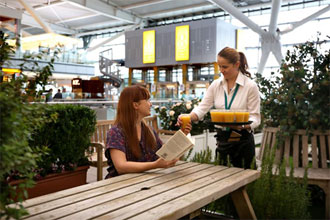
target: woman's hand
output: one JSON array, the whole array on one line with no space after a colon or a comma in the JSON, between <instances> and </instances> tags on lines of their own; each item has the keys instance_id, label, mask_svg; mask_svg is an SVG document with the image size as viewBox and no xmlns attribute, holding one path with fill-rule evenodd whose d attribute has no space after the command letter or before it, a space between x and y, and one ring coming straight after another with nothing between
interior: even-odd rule
<instances>
[{"instance_id":1,"label":"woman's hand","mask_svg":"<svg viewBox=\"0 0 330 220\"><path fill-rule=\"evenodd\" d=\"M170 161L165 161L164 159L160 158L159 159L155 161L157 169L158 168L166 168L173 167L179 159L175 159Z\"/></svg>"},{"instance_id":2,"label":"woman's hand","mask_svg":"<svg viewBox=\"0 0 330 220\"><path fill-rule=\"evenodd\" d=\"M180 118L184 115L179 115L177 121L176 126L180 126L181 131L187 135L189 134L192 128L191 119L187 124L187 122L185 123L184 124L182 118ZM184 126L183 128L183 123L184 125ZM187 115L186 113L185 115Z\"/></svg>"}]
</instances>

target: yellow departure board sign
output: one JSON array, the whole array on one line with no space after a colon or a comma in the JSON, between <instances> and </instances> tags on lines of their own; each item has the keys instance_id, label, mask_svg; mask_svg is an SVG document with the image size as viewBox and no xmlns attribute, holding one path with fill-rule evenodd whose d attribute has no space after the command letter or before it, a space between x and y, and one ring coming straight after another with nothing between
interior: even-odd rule
<instances>
[{"instance_id":1,"label":"yellow departure board sign","mask_svg":"<svg viewBox=\"0 0 330 220\"><path fill-rule=\"evenodd\" d=\"M189 60L189 25L184 25L182 26L178 26L176 27L175 42L175 57L176 61L182 61Z\"/></svg>"},{"instance_id":2,"label":"yellow departure board sign","mask_svg":"<svg viewBox=\"0 0 330 220\"><path fill-rule=\"evenodd\" d=\"M155 63L155 30L152 30L148 31L144 31L143 34L143 62L144 64L149 63Z\"/></svg>"}]
</instances>

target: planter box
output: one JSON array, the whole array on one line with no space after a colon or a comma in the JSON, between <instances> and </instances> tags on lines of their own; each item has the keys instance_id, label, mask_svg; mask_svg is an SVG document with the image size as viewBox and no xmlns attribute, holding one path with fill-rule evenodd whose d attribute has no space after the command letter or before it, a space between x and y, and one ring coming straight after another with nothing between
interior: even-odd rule
<instances>
[{"instance_id":1,"label":"planter box","mask_svg":"<svg viewBox=\"0 0 330 220\"><path fill-rule=\"evenodd\" d=\"M48 175L42 179L36 181L36 185L32 188L27 188L28 194L28 199L43 195L55 192L74 187L82 185L87 183L86 181L86 177L87 171L89 168L89 166L80 166L82 167L78 167L75 171L66 171L62 173L60 173L52 174ZM13 181L9 184L13 185L17 185L23 181L25 180L15 180L17 181Z\"/></svg>"}]
</instances>

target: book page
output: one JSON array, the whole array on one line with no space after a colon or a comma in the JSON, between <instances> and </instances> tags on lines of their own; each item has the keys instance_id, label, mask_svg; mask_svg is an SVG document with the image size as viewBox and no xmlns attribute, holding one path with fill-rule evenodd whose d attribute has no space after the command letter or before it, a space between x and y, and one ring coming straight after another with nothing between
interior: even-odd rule
<instances>
[{"instance_id":1,"label":"book page","mask_svg":"<svg viewBox=\"0 0 330 220\"><path fill-rule=\"evenodd\" d=\"M190 138L189 138L180 130L179 130L156 152L157 155L167 161L175 159L180 157L181 156L194 145Z\"/></svg>"}]
</instances>

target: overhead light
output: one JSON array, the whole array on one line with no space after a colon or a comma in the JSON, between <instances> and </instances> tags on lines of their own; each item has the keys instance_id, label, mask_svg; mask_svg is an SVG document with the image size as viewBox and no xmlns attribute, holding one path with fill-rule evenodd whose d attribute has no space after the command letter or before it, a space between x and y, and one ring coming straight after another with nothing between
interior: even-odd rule
<instances>
[{"instance_id":1,"label":"overhead light","mask_svg":"<svg viewBox=\"0 0 330 220\"><path fill-rule=\"evenodd\" d=\"M79 40L77 39L54 33L44 33L46 34L35 35L24 37L21 38L21 48L24 50L32 50L37 49L40 47L51 48L55 48L56 46L67 45L71 45L78 44ZM9 40L8 42L10 45L15 46L16 42L16 40Z\"/></svg>"}]
</instances>

